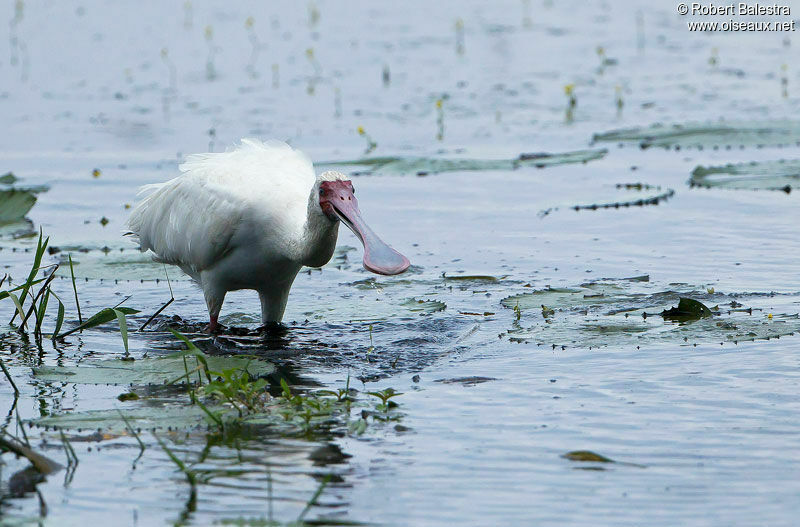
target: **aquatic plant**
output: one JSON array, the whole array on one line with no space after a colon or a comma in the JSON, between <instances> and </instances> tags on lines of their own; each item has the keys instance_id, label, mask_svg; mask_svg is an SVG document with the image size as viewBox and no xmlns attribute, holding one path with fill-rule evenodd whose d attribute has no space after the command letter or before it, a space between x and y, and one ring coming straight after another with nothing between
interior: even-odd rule
<instances>
[{"instance_id":1,"label":"aquatic plant","mask_svg":"<svg viewBox=\"0 0 800 527\"><path fill-rule=\"evenodd\" d=\"M169 73L169 94L173 95L177 93L177 70L176 66L169 56L168 48L162 48L160 55L162 61L166 66ZM99 176L99 170L98 173Z\"/></svg>"},{"instance_id":2,"label":"aquatic plant","mask_svg":"<svg viewBox=\"0 0 800 527\"><path fill-rule=\"evenodd\" d=\"M377 146L377 144L366 131L363 126L358 126L357 131L358 134L365 139L367 145L363 155L366 155L372 152Z\"/></svg>"},{"instance_id":3,"label":"aquatic plant","mask_svg":"<svg viewBox=\"0 0 800 527\"><path fill-rule=\"evenodd\" d=\"M276 90L279 86L279 66L277 63L273 63L271 67L272 75L272 87Z\"/></svg>"},{"instance_id":4,"label":"aquatic plant","mask_svg":"<svg viewBox=\"0 0 800 527\"><path fill-rule=\"evenodd\" d=\"M455 32L456 48L456 52L458 55L462 55L465 53L464 32L464 23L462 19L458 18L454 24Z\"/></svg>"},{"instance_id":5,"label":"aquatic plant","mask_svg":"<svg viewBox=\"0 0 800 527\"><path fill-rule=\"evenodd\" d=\"M319 22L320 18L320 12L315 2L310 2L308 6L308 21L309 27L313 29Z\"/></svg>"},{"instance_id":6,"label":"aquatic plant","mask_svg":"<svg viewBox=\"0 0 800 527\"><path fill-rule=\"evenodd\" d=\"M784 98L788 98L788 65L784 63L781 66L781 75L782 97Z\"/></svg>"},{"instance_id":7,"label":"aquatic plant","mask_svg":"<svg viewBox=\"0 0 800 527\"><path fill-rule=\"evenodd\" d=\"M245 69L251 79L258 79L257 63L259 55L262 49L266 49L266 45L261 43L258 38L255 28L255 19L250 15L245 21L244 27L247 32L248 38L251 45L251 56Z\"/></svg>"},{"instance_id":8,"label":"aquatic plant","mask_svg":"<svg viewBox=\"0 0 800 527\"><path fill-rule=\"evenodd\" d=\"M391 75L390 71L389 66L385 64L383 67L382 74L382 80L384 87L388 87L390 85L391 81Z\"/></svg>"},{"instance_id":9,"label":"aquatic plant","mask_svg":"<svg viewBox=\"0 0 800 527\"><path fill-rule=\"evenodd\" d=\"M342 115L342 106L341 91L339 87L334 87L334 117L339 119Z\"/></svg>"},{"instance_id":10,"label":"aquatic plant","mask_svg":"<svg viewBox=\"0 0 800 527\"><path fill-rule=\"evenodd\" d=\"M187 0L183 3L184 19L184 29L189 30L193 27L193 8L191 0Z\"/></svg>"},{"instance_id":11,"label":"aquatic plant","mask_svg":"<svg viewBox=\"0 0 800 527\"><path fill-rule=\"evenodd\" d=\"M444 110L443 106L444 98L438 98L435 103L437 116L437 140L442 141L444 136Z\"/></svg>"},{"instance_id":12,"label":"aquatic plant","mask_svg":"<svg viewBox=\"0 0 800 527\"><path fill-rule=\"evenodd\" d=\"M65 306L62 300L51 288L51 283L60 264L43 265L42 260L49 243L49 237L45 237L40 230L33 262L25 282L14 287L8 280L9 288L5 290L0 290L0 300L8 298L13 302L15 309L9 324L13 324L18 315L20 320L17 330L24 333L28 330L27 323L32 316L35 321L33 333L37 341L43 336L42 329L51 296L58 302L58 311L51 339L55 341L78 331L95 327L117 319L126 354L128 350L128 336L126 315L138 313L138 310L119 306L122 302L113 307L103 309L73 329L62 333L60 332L65 318ZM74 274L72 274L73 287L77 305L77 289L75 285ZM43 271L48 273L44 278L37 278L38 274ZM42 284L38 291L34 291L33 287Z\"/></svg>"},{"instance_id":13,"label":"aquatic plant","mask_svg":"<svg viewBox=\"0 0 800 527\"><path fill-rule=\"evenodd\" d=\"M528 29L532 27L531 8L531 0L522 0L522 27Z\"/></svg>"},{"instance_id":14,"label":"aquatic plant","mask_svg":"<svg viewBox=\"0 0 800 527\"><path fill-rule=\"evenodd\" d=\"M563 89L568 101L567 107L565 113L565 121L570 124L574 119L574 111L577 105L577 98L575 92L575 86L574 82L569 84L565 85Z\"/></svg>"},{"instance_id":15,"label":"aquatic plant","mask_svg":"<svg viewBox=\"0 0 800 527\"><path fill-rule=\"evenodd\" d=\"M711 67L715 67L719 64L719 59L718 48L714 47L712 47L710 56L708 60L709 65L713 66Z\"/></svg>"},{"instance_id":16,"label":"aquatic plant","mask_svg":"<svg viewBox=\"0 0 800 527\"><path fill-rule=\"evenodd\" d=\"M322 68L320 64L315 57L315 53L313 48L307 48L305 53L307 58L312 66L314 71L313 75L308 78L307 94L312 95L315 93L315 87L320 78L322 72Z\"/></svg>"},{"instance_id":17,"label":"aquatic plant","mask_svg":"<svg viewBox=\"0 0 800 527\"><path fill-rule=\"evenodd\" d=\"M217 73L214 61L218 48L214 43L213 38L213 26L207 25L204 31L204 35L208 49L208 53L206 61L206 79L210 81L217 78Z\"/></svg>"}]
</instances>

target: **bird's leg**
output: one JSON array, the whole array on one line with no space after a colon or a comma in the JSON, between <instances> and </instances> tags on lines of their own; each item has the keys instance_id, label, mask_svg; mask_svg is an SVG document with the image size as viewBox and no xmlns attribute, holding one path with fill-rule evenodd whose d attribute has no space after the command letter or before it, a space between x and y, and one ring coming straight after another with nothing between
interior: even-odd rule
<instances>
[{"instance_id":1,"label":"bird's leg","mask_svg":"<svg viewBox=\"0 0 800 527\"><path fill-rule=\"evenodd\" d=\"M209 315L210 321L207 330L210 334L216 333L218 329L218 316L216 315L211 314Z\"/></svg>"},{"instance_id":2,"label":"bird's leg","mask_svg":"<svg viewBox=\"0 0 800 527\"><path fill-rule=\"evenodd\" d=\"M261 304L262 318L262 323L264 326L279 325L285 309L288 298L289 288L292 286L290 281L287 286L268 292L259 291L259 295Z\"/></svg>"}]
</instances>

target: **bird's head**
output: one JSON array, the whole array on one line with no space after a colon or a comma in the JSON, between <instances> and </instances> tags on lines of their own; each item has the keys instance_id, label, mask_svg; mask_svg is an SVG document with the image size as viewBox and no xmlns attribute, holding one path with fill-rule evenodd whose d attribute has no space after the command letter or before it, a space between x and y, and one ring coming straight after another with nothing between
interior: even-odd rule
<instances>
[{"instance_id":1,"label":"bird's head","mask_svg":"<svg viewBox=\"0 0 800 527\"><path fill-rule=\"evenodd\" d=\"M352 182L339 172L329 171L318 176L319 186L319 205L326 217L332 221L341 221L357 236L364 246L363 266L368 270L377 274L394 275L402 273L409 267L410 263L406 257L396 251L380 239L369 227L362 218L354 192Z\"/></svg>"}]
</instances>

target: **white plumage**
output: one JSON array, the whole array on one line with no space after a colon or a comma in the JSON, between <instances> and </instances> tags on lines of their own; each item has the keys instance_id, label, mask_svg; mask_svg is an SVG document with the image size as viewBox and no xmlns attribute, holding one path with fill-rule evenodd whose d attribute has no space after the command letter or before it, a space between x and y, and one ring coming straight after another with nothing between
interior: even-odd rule
<instances>
[{"instance_id":1,"label":"white plumage","mask_svg":"<svg viewBox=\"0 0 800 527\"><path fill-rule=\"evenodd\" d=\"M312 163L306 155L282 142L243 139L237 149L228 152L191 155L179 168L183 174L165 183L143 186L141 193L149 193L133 210L128 222L129 229L138 239L142 251L151 250L158 261L177 265L202 287L210 315L210 327L213 331L226 291L252 288L260 293L263 323L281 321L292 282L303 265L318 267L328 262L334 252L340 218L365 242L365 266L381 274L395 274L408 268L408 260L381 242L361 220L350 182L339 172L327 172L315 177Z\"/></svg>"}]
</instances>

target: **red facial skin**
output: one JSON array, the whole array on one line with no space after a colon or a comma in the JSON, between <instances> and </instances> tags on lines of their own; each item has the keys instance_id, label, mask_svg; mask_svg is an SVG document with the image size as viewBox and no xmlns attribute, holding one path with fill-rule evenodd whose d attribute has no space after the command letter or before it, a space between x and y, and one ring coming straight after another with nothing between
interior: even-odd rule
<instances>
[{"instance_id":1,"label":"red facial skin","mask_svg":"<svg viewBox=\"0 0 800 527\"><path fill-rule=\"evenodd\" d=\"M364 247L363 265L368 270L375 273L385 275L393 275L402 273L411 265L407 258L390 247L375 234L362 219L351 181L347 180L337 180L335 181L323 181L320 185L320 194L319 203L324 213L332 220L339 220L352 230L362 243Z\"/></svg>"}]
</instances>

